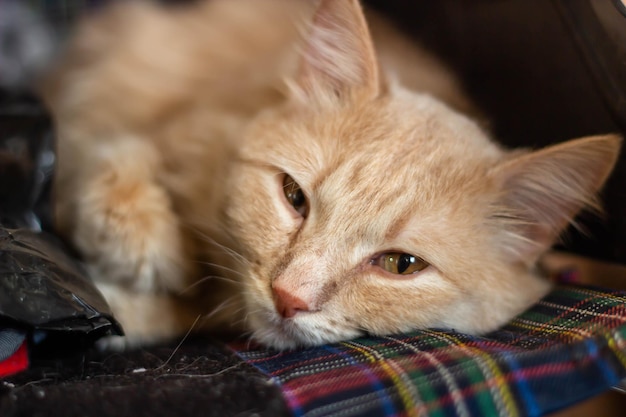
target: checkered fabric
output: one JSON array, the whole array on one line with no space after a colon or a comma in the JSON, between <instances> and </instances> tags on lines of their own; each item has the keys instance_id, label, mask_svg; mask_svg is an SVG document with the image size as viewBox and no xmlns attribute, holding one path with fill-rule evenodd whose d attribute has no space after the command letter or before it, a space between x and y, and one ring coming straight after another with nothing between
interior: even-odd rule
<instances>
[{"instance_id":1,"label":"checkered fabric","mask_svg":"<svg viewBox=\"0 0 626 417\"><path fill-rule=\"evenodd\" d=\"M294 416L538 416L567 406L609 389L626 376L626 292L612 292L585 287L561 286L502 329L481 337L446 331L428 330L386 337L369 337L305 350L281 352L260 349L239 352L240 356L269 375L280 385Z\"/></svg>"}]
</instances>

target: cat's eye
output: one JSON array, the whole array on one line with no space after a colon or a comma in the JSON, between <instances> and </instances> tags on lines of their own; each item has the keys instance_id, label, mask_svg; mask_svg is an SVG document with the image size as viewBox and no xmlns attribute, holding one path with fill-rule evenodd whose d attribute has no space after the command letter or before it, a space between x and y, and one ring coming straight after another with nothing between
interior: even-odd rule
<instances>
[{"instance_id":1,"label":"cat's eye","mask_svg":"<svg viewBox=\"0 0 626 417\"><path fill-rule=\"evenodd\" d=\"M428 267L428 263L419 257L407 253L397 252L388 252L380 255L372 261L373 264L393 274L404 275L410 275L421 271Z\"/></svg>"},{"instance_id":2,"label":"cat's eye","mask_svg":"<svg viewBox=\"0 0 626 417\"><path fill-rule=\"evenodd\" d=\"M308 203L305 195L298 183L290 176L286 174L283 180L283 190L287 201L295 210L298 213L303 217L306 217L308 210Z\"/></svg>"}]
</instances>

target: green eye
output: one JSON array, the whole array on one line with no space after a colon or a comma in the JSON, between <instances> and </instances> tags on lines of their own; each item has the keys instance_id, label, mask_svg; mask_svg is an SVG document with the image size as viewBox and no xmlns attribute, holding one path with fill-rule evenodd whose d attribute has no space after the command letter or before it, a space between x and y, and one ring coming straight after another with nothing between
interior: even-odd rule
<instances>
[{"instance_id":1,"label":"green eye","mask_svg":"<svg viewBox=\"0 0 626 417\"><path fill-rule=\"evenodd\" d=\"M308 212L308 207L307 200L301 188L298 183L296 183L292 177L285 174L283 182L283 191L288 203L302 216L305 218Z\"/></svg>"},{"instance_id":2,"label":"green eye","mask_svg":"<svg viewBox=\"0 0 626 417\"><path fill-rule=\"evenodd\" d=\"M402 275L408 275L416 273L424 269L430 265L427 262L416 256L410 254L398 252L390 252L388 253L384 253L373 260L373 264L374 264L391 273Z\"/></svg>"}]
</instances>

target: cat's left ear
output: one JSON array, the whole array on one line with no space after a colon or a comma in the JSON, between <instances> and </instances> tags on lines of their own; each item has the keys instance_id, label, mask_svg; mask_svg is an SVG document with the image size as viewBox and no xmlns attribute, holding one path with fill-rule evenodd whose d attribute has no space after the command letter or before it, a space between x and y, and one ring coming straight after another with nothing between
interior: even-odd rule
<instances>
[{"instance_id":1,"label":"cat's left ear","mask_svg":"<svg viewBox=\"0 0 626 417\"><path fill-rule=\"evenodd\" d=\"M309 33L305 37L305 42L295 88L297 94L310 98L320 94L325 95L332 94L340 96L357 92L373 97L379 95L383 86L373 42L361 7L358 0L322 0L313 18Z\"/></svg>"},{"instance_id":2,"label":"cat's left ear","mask_svg":"<svg viewBox=\"0 0 626 417\"><path fill-rule=\"evenodd\" d=\"M590 137L569 141L534 152L514 156L495 168L490 174L498 186L500 194L493 216L504 236L503 247L511 249L510 253L520 261L530 264L534 263L541 254L555 243L561 233L579 211L586 207L600 209L596 197L615 165L620 150L621 138L616 135Z\"/></svg>"}]
</instances>

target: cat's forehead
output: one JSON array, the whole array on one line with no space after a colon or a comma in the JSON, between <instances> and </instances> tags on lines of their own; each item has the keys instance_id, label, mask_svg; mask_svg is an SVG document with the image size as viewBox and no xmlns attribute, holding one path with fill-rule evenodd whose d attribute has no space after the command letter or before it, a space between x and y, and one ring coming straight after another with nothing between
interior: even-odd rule
<instances>
[{"instance_id":1,"label":"cat's forehead","mask_svg":"<svg viewBox=\"0 0 626 417\"><path fill-rule=\"evenodd\" d=\"M452 177L470 174L490 166L501 157L502 152L474 122L456 113L430 97L410 95L379 103L337 109L310 115L308 119L298 121L287 137L275 144L274 163L313 188L322 184L327 180L347 182L356 185L368 182L374 177L397 183L421 181L428 179L435 182L450 181Z\"/></svg>"}]
</instances>

